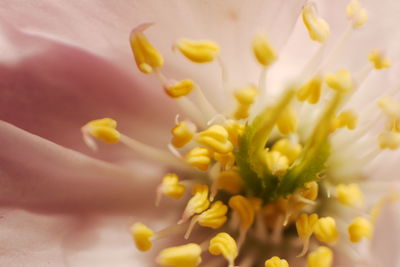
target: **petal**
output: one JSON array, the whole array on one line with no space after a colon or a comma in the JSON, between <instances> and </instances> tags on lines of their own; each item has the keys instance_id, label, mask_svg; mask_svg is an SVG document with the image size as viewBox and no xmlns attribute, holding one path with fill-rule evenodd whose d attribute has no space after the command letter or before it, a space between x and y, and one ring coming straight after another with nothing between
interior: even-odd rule
<instances>
[{"instance_id":1,"label":"petal","mask_svg":"<svg viewBox=\"0 0 400 267\"><path fill-rule=\"evenodd\" d=\"M38 212L62 213L67 212L127 212L133 210L139 211L144 205L134 205L140 202L152 203L153 193L149 194L156 186L157 178L162 176L162 169L155 166L149 167L139 162L132 166L132 170L119 168L114 165L90 158L84 155L62 147L24 131L4 122L0 122L0 135L3 145L0 155L1 173L0 177L1 185L0 202L3 207L16 208L21 208Z\"/></svg>"},{"instance_id":2,"label":"petal","mask_svg":"<svg viewBox=\"0 0 400 267\"><path fill-rule=\"evenodd\" d=\"M0 85L2 96L0 103L0 118L26 130L62 145L88 152L81 138L80 127L90 120L106 117L111 117L116 119L122 132L132 135L140 140L151 140L153 145L166 145L168 136L159 129L165 130L171 124L176 113L173 105L173 101L165 96L159 84L154 85L154 80L143 81L105 60L73 46L9 29L6 33L14 51L25 55L20 61L13 63L7 63L0 64L0 71L2 78Z\"/></svg>"}]
</instances>

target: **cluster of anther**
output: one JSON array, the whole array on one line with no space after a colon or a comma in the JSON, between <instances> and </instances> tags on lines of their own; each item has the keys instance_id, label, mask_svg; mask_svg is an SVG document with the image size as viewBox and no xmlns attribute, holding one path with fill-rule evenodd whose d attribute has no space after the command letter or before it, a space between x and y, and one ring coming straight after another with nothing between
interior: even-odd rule
<instances>
[{"instance_id":1,"label":"cluster of anther","mask_svg":"<svg viewBox=\"0 0 400 267\"><path fill-rule=\"evenodd\" d=\"M207 246L211 255L222 255L231 267L235 266L235 261L249 234L262 239L269 236L274 243L287 228L294 227L304 247L297 256L301 257L308 253L307 262L309 267L330 267L333 260L333 251L327 246L333 246L342 237L336 225L334 216L319 217L316 210L322 175L327 167L326 162L330 154L330 137L339 129L355 130L358 122L357 114L350 110L341 110L343 103L356 89L358 84L347 69L324 75L324 69L313 70L311 75L299 78L298 84L291 85L277 102L267 106L253 118L249 119L253 105L257 102L260 86L248 85L232 93L237 107L229 114L219 115L203 94L199 86L190 79L175 81L166 77L161 71L164 61L162 55L149 41L143 33L150 25L146 24L133 29L130 42L138 69L145 74L156 74L168 96L177 100L192 119L179 121L177 117L175 126L171 130L172 138L169 146L175 158L119 133L116 128L116 122L109 118L92 121L82 128L85 140L89 146L96 148L93 137L112 144L120 141L139 152L175 167L188 166L198 169L193 176L207 176L205 183L197 184L192 180L182 180L174 173L165 174L157 190L156 206L160 205L163 196L180 199L184 196L187 187L191 187L191 197L184 208L181 219L177 223L182 226L188 225L184 238L188 240L195 225L216 229L225 228L202 244L190 243L161 250L156 261L163 266L190 267L201 264L201 255ZM201 64L219 60L220 47L213 41L180 39L173 47L190 61ZM388 98L379 100L379 106L388 117L387 127L379 137L380 148L396 149L400 144L400 104ZM323 44L329 38L330 32L328 23L318 16L315 4L309 3L303 7L302 18L312 40ZM383 200L372 209L370 217L356 217L348 224L347 231L348 240L355 243L372 236L373 221L383 204ZM332 191L332 200L347 206L358 208L363 207L363 195L358 183L335 184ZM255 57L262 68L261 75L265 75L267 70L277 59L277 53L263 34L257 34L251 46ZM299 124L294 103L304 105L314 105L320 115L310 135L300 141L298 132ZM137 248L142 251L150 250L154 241L164 236L168 229L155 232L144 224L137 222L130 229ZM368 18L367 13L357 0L352 0L345 10L353 29L362 26ZM367 56L374 69L390 68L390 61L375 49ZM264 262L266 267L289 266L286 260L274 256ZM327 244L307 253L312 235L321 243ZM330 88L326 94L329 98L325 105L318 105L324 88ZM187 96L195 91L197 102L193 102ZM213 116L204 120L196 111Z\"/></svg>"}]
</instances>

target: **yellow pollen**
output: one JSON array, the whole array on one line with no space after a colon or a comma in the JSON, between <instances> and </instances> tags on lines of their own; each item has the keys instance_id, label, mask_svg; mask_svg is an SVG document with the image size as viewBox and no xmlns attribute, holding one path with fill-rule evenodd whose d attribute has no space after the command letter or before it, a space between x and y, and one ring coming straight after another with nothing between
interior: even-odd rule
<instances>
[{"instance_id":1,"label":"yellow pollen","mask_svg":"<svg viewBox=\"0 0 400 267\"><path fill-rule=\"evenodd\" d=\"M300 144L293 142L290 140L286 138L281 138L283 139L278 140L272 147L271 151L275 151L279 152L283 155L288 159L290 165L297 159L300 154L302 150L302 146Z\"/></svg>"},{"instance_id":2,"label":"yellow pollen","mask_svg":"<svg viewBox=\"0 0 400 267\"><path fill-rule=\"evenodd\" d=\"M391 67L391 61L386 57L378 50L372 50L368 55L368 59L373 65L375 69L382 69Z\"/></svg>"},{"instance_id":3,"label":"yellow pollen","mask_svg":"<svg viewBox=\"0 0 400 267\"><path fill-rule=\"evenodd\" d=\"M313 181L305 184L305 188L299 191L299 194L303 197L309 200L313 201L317 199L319 187L317 182Z\"/></svg>"},{"instance_id":4,"label":"yellow pollen","mask_svg":"<svg viewBox=\"0 0 400 267\"><path fill-rule=\"evenodd\" d=\"M209 190L207 185L198 184L193 187L192 192L192 197L189 201L185 209L181 222L185 221L192 216L192 215L201 213L207 209L209 207L210 203L208 196Z\"/></svg>"},{"instance_id":5,"label":"yellow pollen","mask_svg":"<svg viewBox=\"0 0 400 267\"><path fill-rule=\"evenodd\" d=\"M346 127L350 130L354 130L356 127L358 122L358 118L356 114L352 111L350 110L345 110L347 111L343 111L335 118L336 124L336 128L342 128Z\"/></svg>"},{"instance_id":6,"label":"yellow pollen","mask_svg":"<svg viewBox=\"0 0 400 267\"><path fill-rule=\"evenodd\" d=\"M289 267L289 265L287 261L276 256L273 257L265 261L265 267Z\"/></svg>"},{"instance_id":7,"label":"yellow pollen","mask_svg":"<svg viewBox=\"0 0 400 267\"><path fill-rule=\"evenodd\" d=\"M362 192L360 188L357 183L353 183L351 184L346 185L344 184L340 184L336 186L336 195L340 203L350 206L354 207L359 206L363 204L364 198Z\"/></svg>"},{"instance_id":8,"label":"yellow pollen","mask_svg":"<svg viewBox=\"0 0 400 267\"><path fill-rule=\"evenodd\" d=\"M249 115L249 110L251 106L254 102L256 97L258 94L258 89L251 85L246 87L235 92L234 96L238 104L238 105L234 114L234 118L237 120L244 119L248 117Z\"/></svg>"},{"instance_id":9,"label":"yellow pollen","mask_svg":"<svg viewBox=\"0 0 400 267\"><path fill-rule=\"evenodd\" d=\"M302 14L302 18L305 25L308 31L310 38L315 41L318 42L322 43L326 41L330 34L330 30L329 26L326 21L319 17L317 13L316 7L314 3L308 3L303 7Z\"/></svg>"},{"instance_id":10,"label":"yellow pollen","mask_svg":"<svg viewBox=\"0 0 400 267\"><path fill-rule=\"evenodd\" d=\"M197 135L196 140L198 143L206 146L218 153L228 153L232 151L233 150L233 146L231 142L229 140L229 135L227 131L223 126L219 125L214 125L203 131L201 132Z\"/></svg>"},{"instance_id":11,"label":"yellow pollen","mask_svg":"<svg viewBox=\"0 0 400 267\"><path fill-rule=\"evenodd\" d=\"M356 217L351 223L348 227L348 230L350 241L354 243L358 243L359 242L364 238L370 239L372 236L373 230L373 226L370 220L360 217Z\"/></svg>"},{"instance_id":12,"label":"yellow pollen","mask_svg":"<svg viewBox=\"0 0 400 267\"><path fill-rule=\"evenodd\" d=\"M196 130L196 126L190 122L182 121L171 130L171 132L173 136L171 141L172 145L178 148L180 148L184 146L191 141Z\"/></svg>"},{"instance_id":13,"label":"yellow pollen","mask_svg":"<svg viewBox=\"0 0 400 267\"><path fill-rule=\"evenodd\" d=\"M283 110L277 121L277 126L279 130L282 135L287 135L296 131L297 125L297 117L295 112L291 106L289 106L289 107Z\"/></svg>"},{"instance_id":14,"label":"yellow pollen","mask_svg":"<svg viewBox=\"0 0 400 267\"><path fill-rule=\"evenodd\" d=\"M208 149L207 149L203 147L195 147L185 156L187 164L193 167L195 167L202 171L206 171L208 168L211 161L211 155Z\"/></svg>"},{"instance_id":15,"label":"yellow pollen","mask_svg":"<svg viewBox=\"0 0 400 267\"><path fill-rule=\"evenodd\" d=\"M310 104L314 104L318 103L321 94L322 80L319 76L316 76L311 79L298 90L297 95L298 100L303 102L307 100Z\"/></svg>"},{"instance_id":16,"label":"yellow pollen","mask_svg":"<svg viewBox=\"0 0 400 267\"><path fill-rule=\"evenodd\" d=\"M316 224L314 229L314 233L316 237L319 241L331 244L335 243L338 239L339 235L336 226L335 220L331 217L322 217L324 218L320 218Z\"/></svg>"},{"instance_id":17,"label":"yellow pollen","mask_svg":"<svg viewBox=\"0 0 400 267\"><path fill-rule=\"evenodd\" d=\"M288 158L277 151L267 151L265 156L266 158L266 163L269 170L273 175L277 175L280 176L284 174L289 167L289 162Z\"/></svg>"},{"instance_id":18,"label":"yellow pollen","mask_svg":"<svg viewBox=\"0 0 400 267\"><path fill-rule=\"evenodd\" d=\"M160 191L164 194L169 196L172 198L176 199L180 199L184 193L186 188L184 185L179 184L179 179L177 175L175 174L168 174L163 177L162 183L160 187Z\"/></svg>"},{"instance_id":19,"label":"yellow pollen","mask_svg":"<svg viewBox=\"0 0 400 267\"><path fill-rule=\"evenodd\" d=\"M85 134L89 134L93 137L99 139L104 142L109 144L113 144L118 142L120 139L120 134L116 129L117 125L116 121L110 118L104 118L102 119L94 120L87 123L82 129Z\"/></svg>"},{"instance_id":20,"label":"yellow pollen","mask_svg":"<svg viewBox=\"0 0 400 267\"><path fill-rule=\"evenodd\" d=\"M199 225L206 227L211 227L209 228L215 229L219 228L224 225L227 219L226 212L227 214L228 209L229 208L220 201L217 201L212 204L210 209L207 210L199 215L198 220Z\"/></svg>"},{"instance_id":21,"label":"yellow pollen","mask_svg":"<svg viewBox=\"0 0 400 267\"><path fill-rule=\"evenodd\" d=\"M368 19L368 14L367 10L363 8L358 0L351 0L349 4L347 5L346 10L346 15L348 18L352 23L354 27L361 27Z\"/></svg>"},{"instance_id":22,"label":"yellow pollen","mask_svg":"<svg viewBox=\"0 0 400 267\"><path fill-rule=\"evenodd\" d=\"M318 215L314 213L310 215L308 215L304 213L302 213L296 221L296 227L299 237L303 242L303 249L301 253L297 256L302 256L307 252L309 243L309 240L311 236L314 231L316 224L318 221Z\"/></svg>"},{"instance_id":23,"label":"yellow pollen","mask_svg":"<svg viewBox=\"0 0 400 267\"><path fill-rule=\"evenodd\" d=\"M198 266L201 262L201 252L202 252L201 248L198 244L190 243L185 245L173 247L168 248L161 251L157 258L157 262L161 265L165 266L180 267L194 267Z\"/></svg>"},{"instance_id":24,"label":"yellow pollen","mask_svg":"<svg viewBox=\"0 0 400 267\"><path fill-rule=\"evenodd\" d=\"M236 258L238 255L238 247L234 239L228 234L224 232L218 234L210 240L209 251L212 255L218 255L222 254L224 258L228 261L229 265L229 267L234 267L234 262Z\"/></svg>"},{"instance_id":25,"label":"yellow pollen","mask_svg":"<svg viewBox=\"0 0 400 267\"><path fill-rule=\"evenodd\" d=\"M247 229L253 224L254 220L255 213L252 202L248 199L240 195L236 195L236 196L231 197L229 201L229 205L239 216L241 224L241 228L246 229Z\"/></svg>"},{"instance_id":26,"label":"yellow pollen","mask_svg":"<svg viewBox=\"0 0 400 267\"><path fill-rule=\"evenodd\" d=\"M388 149L393 150L397 149L400 145L400 133L394 132L382 132L378 137L379 145L381 149Z\"/></svg>"},{"instance_id":27,"label":"yellow pollen","mask_svg":"<svg viewBox=\"0 0 400 267\"><path fill-rule=\"evenodd\" d=\"M181 39L177 41L176 46L181 53L188 59L196 63L204 63L213 61L219 54L220 50L218 44L212 41L208 40L203 40L197 41L185 39Z\"/></svg>"},{"instance_id":28,"label":"yellow pollen","mask_svg":"<svg viewBox=\"0 0 400 267\"><path fill-rule=\"evenodd\" d=\"M330 88L343 93L351 92L355 87L350 74L347 70L340 70L335 73L329 74L325 76L325 81Z\"/></svg>"},{"instance_id":29,"label":"yellow pollen","mask_svg":"<svg viewBox=\"0 0 400 267\"><path fill-rule=\"evenodd\" d=\"M333 258L333 252L329 248L324 246L320 246L314 251L308 255L307 260L307 267L330 267L332 266Z\"/></svg>"},{"instance_id":30,"label":"yellow pollen","mask_svg":"<svg viewBox=\"0 0 400 267\"><path fill-rule=\"evenodd\" d=\"M231 171L224 171L219 174L217 181L217 188L228 192L232 194L238 194L242 189L243 183L242 179L239 174L235 171L229 170Z\"/></svg>"},{"instance_id":31,"label":"yellow pollen","mask_svg":"<svg viewBox=\"0 0 400 267\"><path fill-rule=\"evenodd\" d=\"M166 86L164 87L165 91L169 96L173 98L177 98L181 97L186 96L192 91L195 86L194 82L192 80L188 79L177 82L170 86Z\"/></svg>"},{"instance_id":32,"label":"yellow pollen","mask_svg":"<svg viewBox=\"0 0 400 267\"><path fill-rule=\"evenodd\" d=\"M277 56L276 52L273 48L268 41L265 35L261 34L257 34L254 38L252 44L253 52L257 60L262 66L267 67L277 60Z\"/></svg>"},{"instance_id":33,"label":"yellow pollen","mask_svg":"<svg viewBox=\"0 0 400 267\"><path fill-rule=\"evenodd\" d=\"M235 157L233 153L231 152L223 154L224 153L216 153L215 151L214 156L215 160L219 162L221 164L221 168L225 170L230 169L234 166L235 161Z\"/></svg>"},{"instance_id":34,"label":"yellow pollen","mask_svg":"<svg viewBox=\"0 0 400 267\"><path fill-rule=\"evenodd\" d=\"M132 51L134 55L135 61L137 66L140 71L146 74L152 73L155 70L163 66L164 60L162 56L158 50L151 44L143 33L144 30L151 26L150 24L143 24L134 29L131 33L130 38L130 43Z\"/></svg>"},{"instance_id":35,"label":"yellow pollen","mask_svg":"<svg viewBox=\"0 0 400 267\"><path fill-rule=\"evenodd\" d=\"M241 137L244 131L245 127L245 126L236 122L232 120L231 120L225 125L224 126L227 131L229 136L229 141L234 145L232 146L237 146L239 141L240 135Z\"/></svg>"},{"instance_id":36,"label":"yellow pollen","mask_svg":"<svg viewBox=\"0 0 400 267\"><path fill-rule=\"evenodd\" d=\"M145 225L141 223L136 223L131 226L130 230L132 237L132 238L135 243L137 248L141 251L147 251L151 249L152 248L152 244L151 239L154 235L154 232L149 228Z\"/></svg>"}]
</instances>

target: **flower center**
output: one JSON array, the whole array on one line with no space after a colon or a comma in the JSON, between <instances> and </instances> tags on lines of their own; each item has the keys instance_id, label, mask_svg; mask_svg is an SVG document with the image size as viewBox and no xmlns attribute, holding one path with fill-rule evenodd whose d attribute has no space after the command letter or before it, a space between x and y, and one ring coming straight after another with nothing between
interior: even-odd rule
<instances>
[{"instance_id":1,"label":"flower center","mask_svg":"<svg viewBox=\"0 0 400 267\"><path fill-rule=\"evenodd\" d=\"M356 177L346 183L339 183L332 179L332 172L340 168L332 163L335 153L332 141L338 133L354 131L353 138L360 138L371 127L367 125L358 131L358 117L354 111L342 109L373 68L382 69L390 67L390 61L378 50L373 51L367 56L371 64L356 77L344 69L331 73L326 73L332 59L336 57L346 38L340 39L326 58L322 58L319 50L295 80L286 89L276 101L270 101L266 97L265 81L268 70L278 59L277 53L264 34L256 35L252 43L253 54L261 69L258 87L250 83L231 93L236 104L233 110L219 113L207 99L198 85L191 79L176 81L167 78L161 70L165 60L143 33L151 25L145 24L133 29L130 39L132 49L138 69L145 74L156 74L168 96L175 99L190 119L180 121L178 116L171 131L172 137L169 147L173 156L119 133L114 120L107 118L90 122L82 128L85 140L92 148L96 148L93 137L108 143L122 142L142 154L187 174L183 180L174 173L165 174L157 190L156 206L160 205L163 196L178 200L183 197L187 188L191 188L191 195L177 224L157 232L138 222L131 227L132 236L139 250L148 251L157 239L180 231L188 240L196 225L221 230L200 244L190 243L162 250L157 259L158 263L165 266L189 267L201 264L201 254L207 249L213 255L222 255L231 267L239 260L250 266L256 263L260 257L271 256L265 262L265 266L288 266L288 262L280 257L287 257L287 250L297 250L300 258L308 253L307 262L309 267L330 267L334 258L331 248L316 245L322 243L332 247L341 239L355 243L372 236L373 222L384 200L380 201L371 211L370 215L359 216L348 222L347 234L342 232L336 223L339 215L334 212L326 216L325 206L336 205L342 209L368 210L364 202L364 198ZM220 63L224 87L227 87L226 70L219 55L220 47L214 41L181 39L173 47L190 61L201 65L216 61ZM374 150L365 158L370 159L383 149L396 149L400 144L400 104L389 97L379 100L379 106L388 118L387 128L379 135L379 149ZM315 4L309 3L303 7L302 18L311 39L324 45L331 35L328 23L318 15ZM357 0L352 0L345 11L351 26L342 36L347 36L367 21L367 13ZM308 254L309 247L318 247L312 252Z\"/></svg>"}]
</instances>

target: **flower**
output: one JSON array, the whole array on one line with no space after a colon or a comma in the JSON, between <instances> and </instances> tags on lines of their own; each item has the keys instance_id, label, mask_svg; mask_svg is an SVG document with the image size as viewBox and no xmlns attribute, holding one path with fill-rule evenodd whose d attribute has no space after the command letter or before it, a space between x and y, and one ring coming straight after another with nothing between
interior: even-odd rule
<instances>
[{"instance_id":1,"label":"flower","mask_svg":"<svg viewBox=\"0 0 400 267\"><path fill-rule=\"evenodd\" d=\"M336 114L341 98L352 94L355 111L360 111L363 104L362 97L377 98L357 88L363 79L371 85L370 68L366 60L368 50L376 48L370 39L370 45L342 51L342 45L351 48L352 42L346 39L355 26L362 28L352 36L371 36L373 29L363 32L367 12L354 1L347 9L351 25L338 46L331 42L341 27L318 13L313 4L305 4L301 21L297 23L286 47L282 47L297 18L302 2L284 3L264 2L270 9L262 9L259 5L240 7L240 3L209 7L206 2L198 2L186 10L179 5L163 5L157 17L143 4L133 9L137 16L131 14L130 4L113 5L103 2L95 2L100 8L93 13L93 3L86 4L71 2L61 13L57 3L35 2L28 11L22 4L6 1L1 4L3 41L2 45L12 56L4 57L5 93L8 100L3 107L5 120L65 146L88 153L77 139L79 126L85 121L106 117L117 118L119 126L111 119L93 121L82 128L86 141L93 147L92 136L112 143L119 141L163 164L148 165L118 144L111 147L100 146L95 157L116 163L110 164L68 150L2 122L1 134L6 144L3 158L4 203L7 208L4 218L11 240L15 226L26 231L22 239L13 240L6 246L8 266L21 264L28 259L31 265L43 263L42 256L53 265L72 262L74 266L103 263L110 257L113 263L129 264L143 256L134 257L129 246L115 247L114 243L129 243L128 233L115 237L106 231L110 228L128 229L117 220L130 223L126 216L135 208L133 223L154 217L153 229L169 224L158 209L152 208L147 216L138 211L141 206L134 203L151 201L147 192L156 187L155 180L143 180L143 176L163 177L163 172L178 171L180 176L190 173L202 176L154 147L167 143L166 126L176 112L172 104L156 92L157 80L136 74L133 79L126 75L128 42L119 43L111 36L126 36L130 26L152 21L156 24L144 31L148 25L137 28L132 35L131 44L139 40L139 46L132 45L139 68L144 74L157 71L166 92L171 97L200 92L197 83L205 90L205 95L213 96L209 103L199 94L203 113L193 112L193 106L177 99L194 123L180 119L172 132L182 148L193 138L199 146L190 151L185 158L189 165L204 171L210 163L217 167L203 175L206 180L199 185L183 184L171 172L157 189L159 194L180 198L185 187L193 187L192 197L184 210L181 223L189 220L202 226L216 228L208 248L211 254L226 258L231 266L241 260L268 264L293 264L296 253L284 253L284 248L299 248L296 242L257 254L242 252L255 247L250 237L263 231L258 219L264 211L261 225L273 234L272 242L296 240L304 243L302 254L319 241L334 247L321 246L308 254L308 266L319 266L354 258L353 249L344 235L349 234L354 241L371 236L375 218L391 199L391 195L385 196L386 187L378 191L371 177L392 176L393 170L377 173L382 167L382 157L387 156L393 159L395 154L381 153L377 158L376 139L378 134L381 149L398 147L396 112L398 105L392 98L380 100L379 105L388 120L387 127L369 127L370 131L358 131L362 125L367 126L375 112L358 114L350 110ZM174 48L193 61L212 61L219 53L224 61L222 75L223 86L228 90L234 85L242 86L261 77L259 84L241 87L232 98L215 89L221 85L215 65L197 66L166 52L176 37L190 37L213 38L218 43L181 39ZM195 266L201 261L202 247L197 242L161 251L158 259L160 263L181 266ZM323 43L313 63L328 61L310 81L306 79L317 66L311 64L299 75L302 66L301 55L310 56L307 50L299 55L298 47L316 49L308 39L296 39L299 35L307 37L306 28L312 40ZM137 243L162 234L145 226L131 229ZM253 41L256 61L248 52L256 25L266 17L268 27ZM389 67L388 61L379 50L373 50L369 56L376 69ZM208 26L202 34L196 34L190 23L206 13ZM232 231L235 227L220 228L234 212L239 218L239 235ZM395 254L387 249L385 257L373 259L390 266L396 261ZM233 124L229 126L225 118L231 115L231 99L237 101ZM251 180L252 176L269 181L278 181L278 186L258 186L259 180ZM380 252L378 239L385 235L378 232L372 242L372 253ZM385 26L380 9L366 5L367 10L373 10ZM369 179L359 188L359 173L366 173ZM231 193L226 201L217 194L222 188ZM176 220L175 208L169 207L162 210ZM331 10L322 14L342 14L345 6L335 3L342 11ZM276 124L277 128L269 144L267 131ZM152 55L159 50L166 61L145 54L150 50ZM306 100L314 106L293 101L295 89L301 102ZM293 78L289 89L283 94L288 77ZM359 155L375 173L361 167L365 162L358 160ZM238 75L226 80L226 69ZM323 83L333 89L324 89L320 100L320 87ZM92 23L71 23L70 18L87 21ZM390 80L376 76L380 86ZM121 22L124 16L135 19L129 20L129 26ZM213 29L217 24L224 28L224 34ZM106 17L110 9L121 16ZM324 49L335 52L332 56L323 56ZM188 79L176 83L165 77ZM215 184L208 180L214 174L219 178ZM362 67L367 67L356 77L351 76ZM310 215L299 211L305 206L310 210ZM60 16L40 16L49 11ZM242 68L249 59L254 61L249 67ZM176 29L176 34L167 33L164 29ZM269 10L270 16L255 15ZM177 21L181 21L182 30L175 27ZM323 210L319 211L313 207L316 202ZM173 17L179 9L181 19ZM374 23L374 13L370 12L370 21ZM237 33L227 31L234 25ZM371 193L367 187L372 185L375 192ZM206 123L208 119L213 119L209 128ZM44 96L58 101L45 101ZM310 114L305 119L298 114ZM123 88L135 87L133 92ZM294 103L303 107L302 113ZM139 49L145 57L138 56ZM70 92L75 87L82 90ZM138 142L148 140L148 145ZM320 121L318 114L325 114ZM249 116L248 125L243 124ZM268 99L268 104L259 100Z\"/></svg>"}]
</instances>

